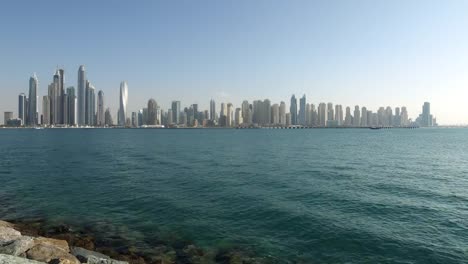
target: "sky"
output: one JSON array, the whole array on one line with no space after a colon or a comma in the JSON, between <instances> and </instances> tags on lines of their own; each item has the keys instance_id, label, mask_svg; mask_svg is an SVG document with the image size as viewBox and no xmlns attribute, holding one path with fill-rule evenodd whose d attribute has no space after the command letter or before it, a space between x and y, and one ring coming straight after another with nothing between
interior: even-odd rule
<instances>
[{"instance_id":1,"label":"sky","mask_svg":"<svg viewBox=\"0 0 468 264\"><path fill-rule=\"evenodd\" d=\"M29 78L35 71L39 79L39 96L45 95L57 66L65 69L66 86L77 86L77 73L79 65L85 65L90 82L105 94L105 105L116 115L118 109L120 81L127 80L129 88L128 112L137 111L145 106L151 97L164 109L169 109L171 100L180 100L183 107L198 103L200 109L208 109L210 98L216 100L218 111L221 102L231 102L238 108L243 100L270 99L274 104L284 100L288 106L291 95L301 96L305 94L309 103L331 102L345 106L364 106L374 111L380 106L407 107L410 117L414 119L420 114L422 105L426 101L431 102L431 111L440 124L468 124L468 107L464 104L468 97L468 1L394 0L390 1L376 0L244 0L98 1L13 0L1 2L0 14L0 120L3 124L3 111L12 111L17 115L18 93L28 93Z\"/></svg>"}]
</instances>

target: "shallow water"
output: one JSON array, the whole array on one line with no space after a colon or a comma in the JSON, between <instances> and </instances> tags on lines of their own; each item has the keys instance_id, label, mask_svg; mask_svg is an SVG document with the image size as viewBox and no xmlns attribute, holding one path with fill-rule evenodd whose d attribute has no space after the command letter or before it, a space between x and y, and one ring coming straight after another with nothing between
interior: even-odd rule
<instances>
[{"instance_id":1,"label":"shallow water","mask_svg":"<svg viewBox=\"0 0 468 264\"><path fill-rule=\"evenodd\" d=\"M209 248L231 245L243 247L281 263L298 261L320 263L376 263L459 263L468 261L468 129L400 129L378 130L360 129L248 130L210 129L85 129L7 130L0 130L0 219L45 218L52 223L72 223L76 225L91 225L102 230L104 236L121 235L136 242L141 247L151 247L150 239L176 237L191 239L198 245Z\"/></svg>"}]
</instances>

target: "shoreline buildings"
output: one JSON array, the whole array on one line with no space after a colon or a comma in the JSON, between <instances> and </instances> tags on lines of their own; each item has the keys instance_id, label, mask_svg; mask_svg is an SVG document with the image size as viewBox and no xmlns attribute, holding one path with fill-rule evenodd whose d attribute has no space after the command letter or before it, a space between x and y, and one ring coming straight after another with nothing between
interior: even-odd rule
<instances>
[{"instance_id":1,"label":"shoreline buildings","mask_svg":"<svg viewBox=\"0 0 468 264\"><path fill-rule=\"evenodd\" d=\"M343 112L343 105L321 102L316 105L307 102L305 93L299 100L299 106L294 93L290 99L289 112L286 111L287 107L286 102L272 103L269 99L249 101L245 100L237 107L230 102L220 102L220 112L216 111L216 103L212 98L209 102L209 110L201 110L196 103L183 108L180 101L176 100L172 101L171 108L164 111L158 104L155 99L149 99L145 107L132 112L128 108L128 84L124 81L120 82L119 98L119 107L117 113L117 126L122 127L271 127L395 127L429 127L438 125L430 110L430 102L425 102L422 107L422 112L414 121L410 119L406 107L380 107L375 112L364 106L355 105L352 110L348 105ZM39 81L35 73L30 77L28 96L22 92L18 97L18 112L17 119L13 119L11 112L5 112L5 125L25 126L33 127L38 125L56 127L107 127L115 125L109 108L105 107L104 92L100 89L96 96L96 89L86 77L85 65L80 65L78 71L77 94L74 87L70 86L65 91L65 70L57 69L48 88L47 95L41 97L41 111L39 115L38 93Z\"/></svg>"}]
</instances>

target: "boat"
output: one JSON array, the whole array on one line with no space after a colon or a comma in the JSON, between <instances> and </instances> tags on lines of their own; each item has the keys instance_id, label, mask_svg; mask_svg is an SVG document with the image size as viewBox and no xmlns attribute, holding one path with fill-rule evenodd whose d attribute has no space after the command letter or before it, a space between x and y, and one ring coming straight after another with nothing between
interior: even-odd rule
<instances>
[{"instance_id":1,"label":"boat","mask_svg":"<svg viewBox=\"0 0 468 264\"><path fill-rule=\"evenodd\" d=\"M381 129L381 127L368 127L373 130Z\"/></svg>"}]
</instances>

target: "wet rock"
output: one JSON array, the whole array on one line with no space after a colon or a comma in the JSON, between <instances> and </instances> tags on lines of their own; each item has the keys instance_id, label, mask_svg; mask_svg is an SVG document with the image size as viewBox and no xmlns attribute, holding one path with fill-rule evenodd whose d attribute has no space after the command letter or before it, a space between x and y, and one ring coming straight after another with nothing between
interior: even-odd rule
<instances>
[{"instance_id":1,"label":"wet rock","mask_svg":"<svg viewBox=\"0 0 468 264\"><path fill-rule=\"evenodd\" d=\"M26 255L25 252L34 246L34 238L27 236L23 236L19 238L6 244L0 245L0 252L1 254L5 254L23 257Z\"/></svg>"},{"instance_id":2,"label":"wet rock","mask_svg":"<svg viewBox=\"0 0 468 264\"><path fill-rule=\"evenodd\" d=\"M14 228L14 225L8 222L0 220L0 227L5 227Z\"/></svg>"},{"instance_id":3,"label":"wet rock","mask_svg":"<svg viewBox=\"0 0 468 264\"><path fill-rule=\"evenodd\" d=\"M37 244L30 249L26 253L27 258L39 261L45 262L49 262L53 260L60 259L63 263L66 261L72 264L80 264L80 261L76 257L61 249L51 245L41 244Z\"/></svg>"},{"instance_id":4,"label":"wet rock","mask_svg":"<svg viewBox=\"0 0 468 264\"><path fill-rule=\"evenodd\" d=\"M44 262L40 262L28 259L10 255L0 254L0 264L44 264Z\"/></svg>"},{"instance_id":5,"label":"wet rock","mask_svg":"<svg viewBox=\"0 0 468 264\"><path fill-rule=\"evenodd\" d=\"M108 259L101 258L94 256L91 255L87 260L86 264L128 264L128 262L124 261L120 261L107 258Z\"/></svg>"},{"instance_id":6,"label":"wet rock","mask_svg":"<svg viewBox=\"0 0 468 264\"><path fill-rule=\"evenodd\" d=\"M21 233L18 231L10 227L4 226L0 226L0 244L8 243L9 242L17 239L21 237Z\"/></svg>"},{"instance_id":7,"label":"wet rock","mask_svg":"<svg viewBox=\"0 0 468 264\"><path fill-rule=\"evenodd\" d=\"M89 257L92 256L96 257L100 259L110 259L110 257L106 255L93 251L88 250L80 247L72 247L71 250L71 254L78 258L82 263L88 262Z\"/></svg>"},{"instance_id":8,"label":"wet rock","mask_svg":"<svg viewBox=\"0 0 468 264\"><path fill-rule=\"evenodd\" d=\"M42 245L49 246L61 249L63 251L68 252L66 253L70 252L69 246L67 242L68 241L56 239L43 237L38 237L34 239L35 246L36 245Z\"/></svg>"}]
</instances>

